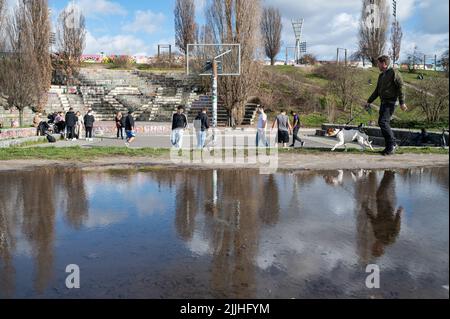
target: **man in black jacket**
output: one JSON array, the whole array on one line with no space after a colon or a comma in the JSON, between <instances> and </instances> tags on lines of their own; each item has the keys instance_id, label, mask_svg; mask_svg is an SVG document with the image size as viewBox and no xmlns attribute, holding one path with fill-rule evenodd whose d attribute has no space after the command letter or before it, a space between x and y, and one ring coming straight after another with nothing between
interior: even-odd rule
<instances>
[{"instance_id":1,"label":"man in black jacket","mask_svg":"<svg viewBox=\"0 0 450 319\"><path fill-rule=\"evenodd\" d=\"M125 129L127 137L125 145L128 147L130 146L130 142L131 143L135 140L136 136L135 127L135 121L133 115L133 110L129 110L128 116L126 117L125 124Z\"/></svg>"},{"instance_id":2,"label":"man in black jacket","mask_svg":"<svg viewBox=\"0 0 450 319\"><path fill-rule=\"evenodd\" d=\"M379 76L377 86L375 90L368 100L367 108L370 108L370 104L374 102L379 96L381 100L379 119L379 126L381 129L382 134L385 140L386 147L382 154L387 156L395 154L395 152L398 147L395 141L395 137L390 126L390 122L395 110L397 104L397 100L399 100L402 111L407 111L408 109L405 103L404 86L402 78L398 71L389 66L390 62L390 58L387 56L380 56L378 59L378 65L379 69L382 73Z\"/></svg>"},{"instance_id":3,"label":"man in black jacket","mask_svg":"<svg viewBox=\"0 0 450 319\"><path fill-rule=\"evenodd\" d=\"M177 149L182 149L184 131L186 128L188 124L187 118L185 114L184 113L184 107L180 105L179 107L178 105L177 112L173 115L172 122L172 127L171 142L173 146Z\"/></svg>"},{"instance_id":4,"label":"man in black jacket","mask_svg":"<svg viewBox=\"0 0 450 319\"><path fill-rule=\"evenodd\" d=\"M209 128L209 119L207 113L207 108L203 108L202 110L195 119L194 124L195 130L196 128L197 138L197 148L202 150L205 146L206 140L206 135Z\"/></svg>"},{"instance_id":5,"label":"man in black jacket","mask_svg":"<svg viewBox=\"0 0 450 319\"><path fill-rule=\"evenodd\" d=\"M93 127L95 122L95 118L92 113L92 112L91 108L86 115L84 117L84 121L86 136L86 141L93 141L92 136Z\"/></svg>"},{"instance_id":6,"label":"man in black jacket","mask_svg":"<svg viewBox=\"0 0 450 319\"><path fill-rule=\"evenodd\" d=\"M75 126L78 120L78 119L74 112L72 106L69 110L69 112L67 112L65 117L66 127L67 134L66 139L71 139L74 141L76 140L75 135Z\"/></svg>"}]
</instances>

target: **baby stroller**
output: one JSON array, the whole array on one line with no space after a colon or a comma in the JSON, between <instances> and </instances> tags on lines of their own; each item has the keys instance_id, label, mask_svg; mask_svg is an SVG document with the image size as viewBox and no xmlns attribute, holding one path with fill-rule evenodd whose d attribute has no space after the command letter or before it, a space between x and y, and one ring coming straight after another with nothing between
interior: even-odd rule
<instances>
[{"instance_id":1,"label":"baby stroller","mask_svg":"<svg viewBox=\"0 0 450 319\"><path fill-rule=\"evenodd\" d=\"M37 131L39 136L45 136L47 132L50 128L50 125L46 122L42 121L38 126Z\"/></svg>"}]
</instances>

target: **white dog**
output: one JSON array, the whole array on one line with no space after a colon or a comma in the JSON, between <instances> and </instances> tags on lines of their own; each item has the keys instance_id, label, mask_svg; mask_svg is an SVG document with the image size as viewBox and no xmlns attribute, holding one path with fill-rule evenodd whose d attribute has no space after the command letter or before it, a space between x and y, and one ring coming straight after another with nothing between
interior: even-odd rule
<instances>
[{"instance_id":1,"label":"white dog","mask_svg":"<svg viewBox=\"0 0 450 319\"><path fill-rule=\"evenodd\" d=\"M331 151L334 151L337 147L344 146L346 151L347 149L346 143L349 143L355 141L362 147L364 151L368 146L373 151L372 142L368 141L368 137L366 134L362 133L358 130L337 130L333 128L329 128L326 135L330 137L335 137L338 139L338 143L333 147Z\"/></svg>"}]
</instances>

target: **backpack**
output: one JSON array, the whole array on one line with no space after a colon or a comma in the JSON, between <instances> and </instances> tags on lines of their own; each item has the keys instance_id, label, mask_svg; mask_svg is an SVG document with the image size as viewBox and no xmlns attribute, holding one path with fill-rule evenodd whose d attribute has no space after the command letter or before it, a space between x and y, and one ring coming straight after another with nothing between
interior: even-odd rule
<instances>
[{"instance_id":1,"label":"backpack","mask_svg":"<svg viewBox=\"0 0 450 319\"><path fill-rule=\"evenodd\" d=\"M56 138L49 134L47 134L47 139L49 143L56 143Z\"/></svg>"}]
</instances>

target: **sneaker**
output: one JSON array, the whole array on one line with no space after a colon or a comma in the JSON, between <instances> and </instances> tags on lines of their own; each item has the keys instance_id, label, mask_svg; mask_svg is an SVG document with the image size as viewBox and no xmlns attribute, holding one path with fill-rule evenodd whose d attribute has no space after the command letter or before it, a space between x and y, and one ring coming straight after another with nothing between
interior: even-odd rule
<instances>
[{"instance_id":1,"label":"sneaker","mask_svg":"<svg viewBox=\"0 0 450 319\"><path fill-rule=\"evenodd\" d=\"M391 150L387 150L382 154L385 156L390 156L395 155L395 154L398 149L398 145L394 145Z\"/></svg>"},{"instance_id":2,"label":"sneaker","mask_svg":"<svg viewBox=\"0 0 450 319\"><path fill-rule=\"evenodd\" d=\"M288 147L295 148L295 145L293 144Z\"/></svg>"},{"instance_id":3,"label":"sneaker","mask_svg":"<svg viewBox=\"0 0 450 319\"><path fill-rule=\"evenodd\" d=\"M301 142L301 147L304 147L305 146L305 142Z\"/></svg>"},{"instance_id":4,"label":"sneaker","mask_svg":"<svg viewBox=\"0 0 450 319\"><path fill-rule=\"evenodd\" d=\"M125 145L128 149L130 146L131 145L127 142L125 142Z\"/></svg>"},{"instance_id":5,"label":"sneaker","mask_svg":"<svg viewBox=\"0 0 450 319\"><path fill-rule=\"evenodd\" d=\"M77 141L77 139L75 138L73 138L72 141Z\"/></svg>"}]
</instances>

